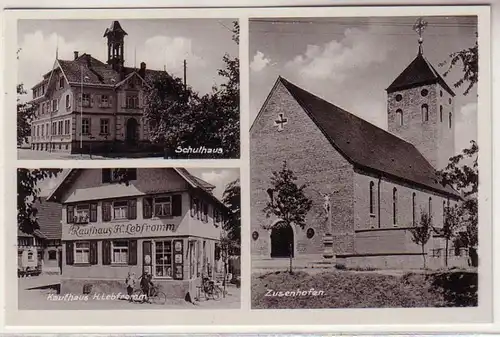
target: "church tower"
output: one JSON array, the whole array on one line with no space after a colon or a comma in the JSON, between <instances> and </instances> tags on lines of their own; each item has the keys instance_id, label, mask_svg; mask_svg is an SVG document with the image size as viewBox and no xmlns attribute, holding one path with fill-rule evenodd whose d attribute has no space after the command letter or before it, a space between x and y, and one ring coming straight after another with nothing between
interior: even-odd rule
<instances>
[{"instance_id":1,"label":"church tower","mask_svg":"<svg viewBox=\"0 0 500 337\"><path fill-rule=\"evenodd\" d=\"M112 66L114 70L118 71L122 69L124 64L124 38L127 34L123 29L118 21L113 21L110 27L105 30L104 37L107 37L108 54L108 58L107 63Z\"/></svg>"},{"instance_id":2,"label":"church tower","mask_svg":"<svg viewBox=\"0 0 500 337\"><path fill-rule=\"evenodd\" d=\"M422 33L427 23L420 18L415 24L414 29L419 35L419 46L417 56L408 66L392 83L387 89L388 131L396 135L414 145L430 163L436 169L443 169L448 164L449 158L455 154L454 137L455 128L454 99L455 95L453 91L435 69L424 56Z\"/></svg>"}]
</instances>

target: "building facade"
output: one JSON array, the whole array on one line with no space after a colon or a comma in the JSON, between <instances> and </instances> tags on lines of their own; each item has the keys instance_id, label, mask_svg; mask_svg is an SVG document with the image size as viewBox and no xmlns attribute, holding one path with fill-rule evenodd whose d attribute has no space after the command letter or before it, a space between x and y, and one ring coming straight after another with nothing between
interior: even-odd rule
<instances>
[{"instance_id":1,"label":"building facade","mask_svg":"<svg viewBox=\"0 0 500 337\"><path fill-rule=\"evenodd\" d=\"M313 265L323 261L325 234L332 234L334 254L337 262L350 267L404 268L422 267L422 248L412 241L411 228L419 221L422 211L430 214L436 229L425 248L430 267L440 267L444 265L445 241L440 234L446 208L460 202L460 195L449 186L443 186L437 182L436 172L453 154L454 121L444 115L453 109L439 93L444 90L443 97L451 98L454 94L419 51L418 56L388 89L388 105L389 133L346 111L302 89L280 77L275 84L253 124L250 132L251 162L252 261L255 267L276 264L279 258L294 256L297 265ZM273 171L279 171L284 161L298 178L297 184L307 183L305 194L312 202L312 207L306 218L306 226L278 226L283 220L275 217L267 218L263 211L270 200L271 176ZM449 265L467 265L466 252L455 252L450 242ZM330 218L324 208L327 201L331 210ZM425 76L414 76L416 72Z\"/></svg>"},{"instance_id":2,"label":"building facade","mask_svg":"<svg viewBox=\"0 0 500 337\"><path fill-rule=\"evenodd\" d=\"M219 243L223 219L227 211L226 207L212 195L213 186L193 176L183 169L141 168L128 170L127 177L128 183L121 183L114 179L114 169L72 169L49 198L62 203L62 222L63 268L61 287L61 293L80 293L84 285L91 284L94 292L126 292L125 280L128 274L134 272L138 278L144 272L151 274L154 283L159 285L168 297L185 298L194 298L203 275L208 276L220 272L220 247Z\"/></svg>"},{"instance_id":3,"label":"building facade","mask_svg":"<svg viewBox=\"0 0 500 337\"><path fill-rule=\"evenodd\" d=\"M60 204L47 201L45 197L33 204L37 211L37 221L39 225L39 229L35 230L31 235L18 230L18 274L22 275L35 274L60 274L61 270L62 253L61 246L61 208Z\"/></svg>"},{"instance_id":4,"label":"building facade","mask_svg":"<svg viewBox=\"0 0 500 337\"><path fill-rule=\"evenodd\" d=\"M124 41L127 34L117 20L106 30L104 36L107 40L108 58L105 63L86 53L81 55L75 50L73 60L63 60L56 58L52 69L45 74L42 80L32 88L33 98L31 102L37 107L31 130L31 149L41 151L78 153L83 152L112 152L149 151L158 149L149 142L148 126L143 117L144 99L144 92L154 78L163 72L147 69L145 61L140 63L140 68L124 67Z\"/></svg>"}]
</instances>

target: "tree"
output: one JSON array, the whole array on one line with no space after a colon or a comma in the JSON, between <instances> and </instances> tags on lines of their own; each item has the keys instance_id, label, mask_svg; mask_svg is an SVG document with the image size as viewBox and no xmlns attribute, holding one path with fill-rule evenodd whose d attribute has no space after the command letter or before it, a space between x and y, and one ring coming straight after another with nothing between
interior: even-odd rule
<instances>
[{"instance_id":1,"label":"tree","mask_svg":"<svg viewBox=\"0 0 500 337\"><path fill-rule=\"evenodd\" d=\"M456 82L454 83L454 87L456 88L460 87L466 83L467 87L464 92L464 95L467 95L470 91L476 84L478 80L478 42L477 38L478 36L476 31L476 38L474 46L467 48L465 48L457 52L452 53L449 55L450 61L445 61L439 64L440 67L447 65L447 69L444 74L446 77L452 69L456 66L461 63L462 65L463 76Z\"/></svg>"},{"instance_id":2,"label":"tree","mask_svg":"<svg viewBox=\"0 0 500 337\"><path fill-rule=\"evenodd\" d=\"M20 146L24 143L28 142L28 138L31 134L31 123L35 115L37 109L37 105L32 103L21 102L21 96L28 94L24 87L22 83L17 85L16 89L17 93L17 145ZM22 49L18 49L17 54L17 59L19 59L19 54Z\"/></svg>"},{"instance_id":3,"label":"tree","mask_svg":"<svg viewBox=\"0 0 500 337\"><path fill-rule=\"evenodd\" d=\"M268 190L270 197L263 211L267 217L274 216L281 220L274 226L280 227L297 226L302 229L306 226L305 219L312 205L312 201L306 197L304 191L307 185L303 183L300 187L294 182L298 180L293 171L288 168L286 161L284 161L281 170L272 172L271 182L272 188ZM293 253L291 247L289 247L290 267L290 273L292 273L292 259Z\"/></svg>"},{"instance_id":4,"label":"tree","mask_svg":"<svg viewBox=\"0 0 500 337\"><path fill-rule=\"evenodd\" d=\"M448 266L448 261L449 241L455 237L455 231L456 227L460 224L461 219L460 218L460 208L456 205L452 207L445 207L444 221L442 231L441 233L445 240L445 266Z\"/></svg>"},{"instance_id":5,"label":"tree","mask_svg":"<svg viewBox=\"0 0 500 337\"><path fill-rule=\"evenodd\" d=\"M442 170L438 172L442 186L450 185L463 194L464 197L458 208L459 218L462 224L465 224L466 230L463 234L463 240L460 241L467 245L473 265L477 263L476 249L478 242L478 203L477 199L478 185L478 165L477 161L478 153L478 147L476 141L471 141L471 146L461 151L462 153L450 158L449 164Z\"/></svg>"},{"instance_id":6,"label":"tree","mask_svg":"<svg viewBox=\"0 0 500 337\"><path fill-rule=\"evenodd\" d=\"M45 179L56 177L58 173L62 171L61 169L17 169L17 181L18 185L17 194L17 207L18 213L17 218L18 224L18 228L25 233L31 234L36 230L40 228L36 217L38 211L34 204L37 200L41 202L39 196L41 191L38 184Z\"/></svg>"},{"instance_id":7,"label":"tree","mask_svg":"<svg viewBox=\"0 0 500 337\"><path fill-rule=\"evenodd\" d=\"M411 229L412 237L412 241L421 247L422 254L423 258L423 268L426 269L426 259L425 246L430 238L432 231L433 227L432 222L432 216L427 213L427 212L422 210L421 213L420 221L414 225Z\"/></svg>"},{"instance_id":8,"label":"tree","mask_svg":"<svg viewBox=\"0 0 500 337\"><path fill-rule=\"evenodd\" d=\"M224 229L227 234L227 238L235 244L233 248L234 250L238 250L241 243L241 196L240 179L238 178L227 185L223 194L222 201L231 211L225 224Z\"/></svg>"}]
</instances>

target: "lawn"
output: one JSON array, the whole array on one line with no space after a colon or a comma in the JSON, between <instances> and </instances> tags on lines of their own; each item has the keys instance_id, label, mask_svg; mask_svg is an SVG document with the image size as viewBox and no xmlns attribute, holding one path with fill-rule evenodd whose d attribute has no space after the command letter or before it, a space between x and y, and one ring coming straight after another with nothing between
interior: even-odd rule
<instances>
[{"instance_id":1,"label":"lawn","mask_svg":"<svg viewBox=\"0 0 500 337\"><path fill-rule=\"evenodd\" d=\"M433 307L454 307L477 306L477 272L459 271L447 271L420 273L407 273L402 276L386 275L374 272L330 271L311 275L302 271L295 272L291 274L284 271L252 275L252 308L255 309L334 308Z\"/></svg>"}]
</instances>

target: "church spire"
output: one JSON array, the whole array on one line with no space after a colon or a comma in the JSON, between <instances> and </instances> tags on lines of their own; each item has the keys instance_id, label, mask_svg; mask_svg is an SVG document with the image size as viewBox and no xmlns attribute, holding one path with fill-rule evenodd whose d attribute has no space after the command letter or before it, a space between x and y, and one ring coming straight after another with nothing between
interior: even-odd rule
<instances>
[{"instance_id":1,"label":"church spire","mask_svg":"<svg viewBox=\"0 0 500 337\"><path fill-rule=\"evenodd\" d=\"M419 35L418 44L419 42L419 47L418 54L421 55L423 54L423 48L422 43L423 45L423 39L422 34L425 28L427 27L428 23L422 18L418 18L413 27L413 30Z\"/></svg>"}]
</instances>

